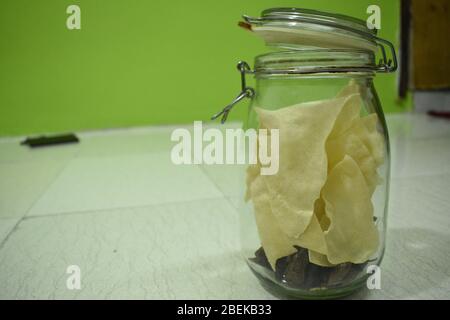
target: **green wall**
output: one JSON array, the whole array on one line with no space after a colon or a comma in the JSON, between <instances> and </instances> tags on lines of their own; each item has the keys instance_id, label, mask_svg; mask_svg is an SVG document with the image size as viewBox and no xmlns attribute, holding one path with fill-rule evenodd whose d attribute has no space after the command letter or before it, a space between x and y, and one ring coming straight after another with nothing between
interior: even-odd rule
<instances>
[{"instance_id":1,"label":"green wall","mask_svg":"<svg viewBox=\"0 0 450 320\"><path fill-rule=\"evenodd\" d=\"M366 19L366 9L369 4L378 4L382 9L382 29L379 35L397 43L398 31L399 0L310 0L306 1L242 0L211 1L201 0L184 1L132 0L2 0L0 6L0 135L16 135L153 124L186 123L201 119L205 120L233 98L239 89L239 80L235 65L238 59L243 59L252 62L255 55L268 51L261 41L236 26L242 13L257 15L265 8L277 6L296 6L343 13ZM382 102L388 111L396 113L405 109L396 102L396 75L379 75L376 81ZM81 7L81 30L67 30L66 25L66 7L74 3ZM231 114L230 119L244 118L244 107Z\"/></svg>"}]
</instances>

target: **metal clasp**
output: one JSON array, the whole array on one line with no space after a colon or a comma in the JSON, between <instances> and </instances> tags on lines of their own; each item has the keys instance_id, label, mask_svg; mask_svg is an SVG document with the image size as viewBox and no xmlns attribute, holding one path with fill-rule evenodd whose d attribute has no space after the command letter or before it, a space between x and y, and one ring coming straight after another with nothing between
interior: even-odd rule
<instances>
[{"instance_id":1,"label":"metal clasp","mask_svg":"<svg viewBox=\"0 0 450 320\"><path fill-rule=\"evenodd\" d=\"M398 64L394 46L390 41L381 38L375 37L374 38L374 39L381 50L382 58L379 62L377 69L378 72L390 73L396 71L398 67ZM388 46L391 52L392 59L388 60L385 47L384 48L384 44Z\"/></svg>"},{"instance_id":2,"label":"metal clasp","mask_svg":"<svg viewBox=\"0 0 450 320\"><path fill-rule=\"evenodd\" d=\"M241 91L237 97L221 111L211 117L211 120L215 120L222 115L221 122L223 125L225 123L232 108L239 102L245 98L252 98L255 94L254 89L246 85L246 79L245 77L246 73L253 73L253 72L247 63L243 61L240 61L237 66L237 68L241 75Z\"/></svg>"}]
</instances>

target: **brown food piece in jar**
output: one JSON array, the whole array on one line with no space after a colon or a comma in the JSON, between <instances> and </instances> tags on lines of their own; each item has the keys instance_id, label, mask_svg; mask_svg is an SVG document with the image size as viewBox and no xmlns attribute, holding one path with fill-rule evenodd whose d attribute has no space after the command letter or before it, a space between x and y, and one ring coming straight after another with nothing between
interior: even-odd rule
<instances>
[{"instance_id":1,"label":"brown food piece in jar","mask_svg":"<svg viewBox=\"0 0 450 320\"><path fill-rule=\"evenodd\" d=\"M344 263L338 265L334 267L322 267L309 262L308 250L301 247L296 247L297 252L291 255L281 258L276 261L276 265L274 273L276 279L290 287L308 290L322 288L336 287L344 283L349 283L355 279L364 269L366 263L362 264ZM261 246L255 253L255 257L249 260L260 265L272 271L271 267L265 254L264 250Z\"/></svg>"},{"instance_id":2,"label":"brown food piece in jar","mask_svg":"<svg viewBox=\"0 0 450 320\"><path fill-rule=\"evenodd\" d=\"M253 262L271 270L271 267L263 248L264 247L260 247L255 253L255 257L253 258L248 259Z\"/></svg>"}]
</instances>

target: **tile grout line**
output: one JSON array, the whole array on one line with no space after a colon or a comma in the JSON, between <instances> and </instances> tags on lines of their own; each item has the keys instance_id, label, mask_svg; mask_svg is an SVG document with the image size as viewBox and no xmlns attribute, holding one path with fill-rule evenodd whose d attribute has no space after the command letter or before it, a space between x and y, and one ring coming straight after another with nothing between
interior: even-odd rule
<instances>
[{"instance_id":1,"label":"tile grout line","mask_svg":"<svg viewBox=\"0 0 450 320\"><path fill-rule=\"evenodd\" d=\"M28 214L30 211L34 206L43 196L47 191L55 182L61 175L64 170L71 161L78 155L79 151L79 149L66 163L62 165L61 169L57 173L52 181L49 182L43 190L32 203L25 211L25 212L18 220L14 226L10 230L0 243L0 250L2 250L4 246L11 236L18 228L20 223L25 220L28 216Z\"/></svg>"},{"instance_id":2,"label":"tile grout line","mask_svg":"<svg viewBox=\"0 0 450 320\"><path fill-rule=\"evenodd\" d=\"M13 233L18 229L18 225L22 222L23 218L24 217L21 217L10 230L0 243L0 251L1 251L6 243L9 239L12 234Z\"/></svg>"},{"instance_id":3,"label":"tile grout line","mask_svg":"<svg viewBox=\"0 0 450 320\"><path fill-rule=\"evenodd\" d=\"M128 209L135 210L133 209L153 208L163 206L172 205L187 204L204 201L219 200L226 200L225 196L220 197L214 197L182 201L167 202L155 204L140 205L132 206L115 207L100 209L95 209L76 211L71 211L43 214L25 216L20 220L31 220L40 218L51 217L63 217L67 215L99 214L104 213L111 211L123 210Z\"/></svg>"},{"instance_id":4,"label":"tile grout line","mask_svg":"<svg viewBox=\"0 0 450 320\"><path fill-rule=\"evenodd\" d=\"M413 179L417 178L432 177L446 175L450 175L450 171L448 170L444 170L444 171L437 173L439 172L433 173L426 173L418 174L407 176L391 176L390 181L396 180Z\"/></svg>"},{"instance_id":5,"label":"tile grout line","mask_svg":"<svg viewBox=\"0 0 450 320\"><path fill-rule=\"evenodd\" d=\"M229 195L228 197L222 190L219 186L208 174L203 165L198 165L203 174L207 177L210 182L213 183L213 184L223 196L227 201L229 205L237 211L239 210L231 200Z\"/></svg>"},{"instance_id":6,"label":"tile grout line","mask_svg":"<svg viewBox=\"0 0 450 320\"><path fill-rule=\"evenodd\" d=\"M21 220L22 220L26 217L27 217L31 210L36 204L50 188L58 179L62 174L69 164L71 162L78 157L80 150L78 150L71 158L67 160L65 164L63 164L61 168L54 178L51 182L49 182L45 189L30 206L26 211Z\"/></svg>"}]
</instances>

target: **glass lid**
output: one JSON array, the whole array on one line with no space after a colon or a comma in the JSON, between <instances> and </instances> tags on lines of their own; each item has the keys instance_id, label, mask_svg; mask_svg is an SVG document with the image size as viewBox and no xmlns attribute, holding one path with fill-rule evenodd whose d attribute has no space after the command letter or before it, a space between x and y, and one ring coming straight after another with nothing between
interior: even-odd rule
<instances>
[{"instance_id":1,"label":"glass lid","mask_svg":"<svg viewBox=\"0 0 450 320\"><path fill-rule=\"evenodd\" d=\"M264 39L267 45L276 47L293 49L304 48L328 48L337 49L344 48L369 50L373 52L377 52L378 48L376 39L377 29L369 29L365 21L348 16L298 8L273 8L262 11L261 17L242 16L246 22L241 22L240 26L248 29Z\"/></svg>"}]
</instances>

